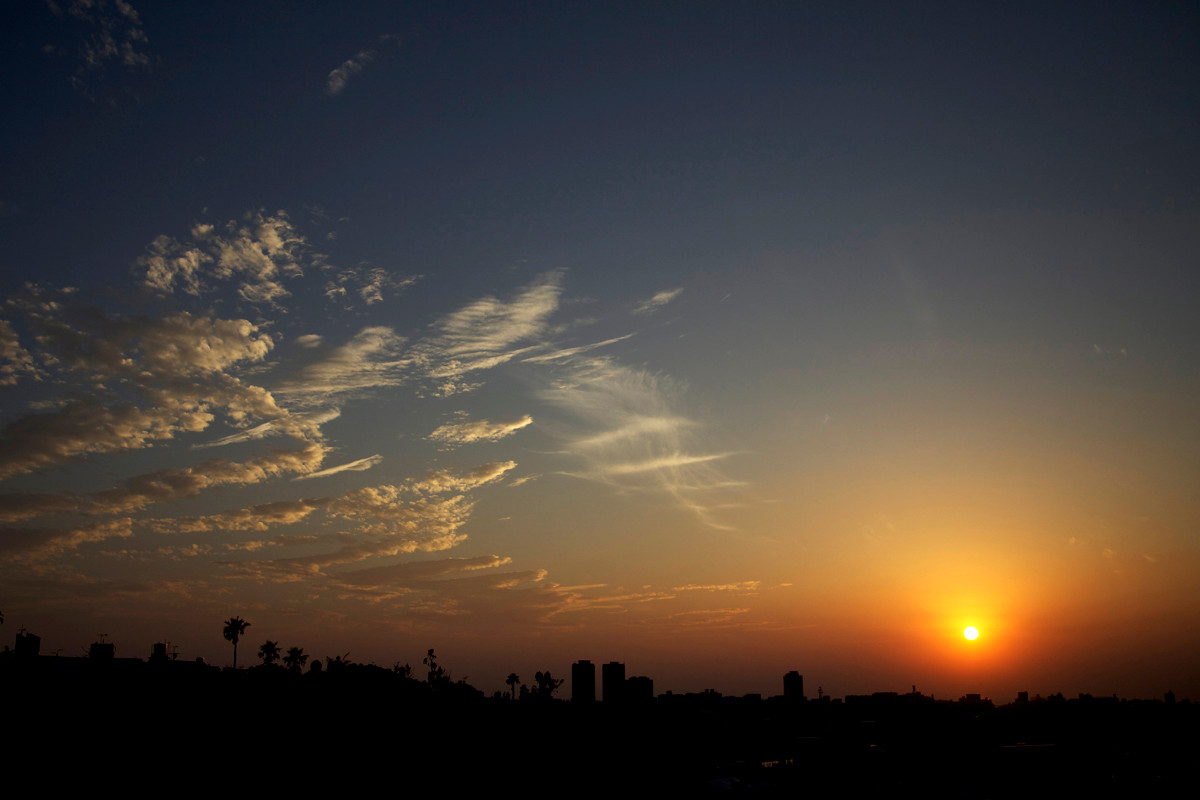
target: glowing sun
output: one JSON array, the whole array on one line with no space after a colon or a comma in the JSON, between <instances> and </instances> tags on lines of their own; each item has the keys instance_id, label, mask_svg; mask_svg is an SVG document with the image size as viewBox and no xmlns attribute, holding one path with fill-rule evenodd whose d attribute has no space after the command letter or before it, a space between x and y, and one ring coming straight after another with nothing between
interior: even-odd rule
<instances>
[{"instance_id":1,"label":"glowing sun","mask_svg":"<svg viewBox=\"0 0 1200 800\"><path fill-rule=\"evenodd\" d=\"M979 635L977 628L973 626L969 626L964 629L963 634L965 638L972 641L977 639Z\"/></svg>"}]
</instances>

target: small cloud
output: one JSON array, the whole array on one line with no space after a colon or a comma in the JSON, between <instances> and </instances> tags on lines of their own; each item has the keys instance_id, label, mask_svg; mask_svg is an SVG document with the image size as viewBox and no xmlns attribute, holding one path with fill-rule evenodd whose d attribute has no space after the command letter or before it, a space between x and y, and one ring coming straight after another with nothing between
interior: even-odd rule
<instances>
[{"instance_id":1,"label":"small cloud","mask_svg":"<svg viewBox=\"0 0 1200 800\"><path fill-rule=\"evenodd\" d=\"M321 346L322 340L322 336L315 334L307 334L296 337L295 342L298 346L311 349Z\"/></svg>"},{"instance_id":2,"label":"small cloud","mask_svg":"<svg viewBox=\"0 0 1200 800\"><path fill-rule=\"evenodd\" d=\"M487 420L469 420L464 412L458 412L456 421L440 426L431 433L428 438L441 443L448 449L459 445L483 441L496 441L511 435L532 423L532 418L529 414L515 419Z\"/></svg>"},{"instance_id":3,"label":"small cloud","mask_svg":"<svg viewBox=\"0 0 1200 800\"><path fill-rule=\"evenodd\" d=\"M676 289L659 291L651 297L641 302L633 309L633 313L645 315L651 314L676 298L683 290L681 287Z\"/></svg>"},{"instance_id":4,"label":"small cloud","mask_svg":"<svg viewBox=\"0 0 1200 800\"><path fill-rule=\"evenodd\" d=\"M332 467L316 472L298 476L292 480L302 480L315 478L326 477L343 472L352 471L358 472L367 470L382 462L383 458L379 453L371 456L341 465Z\"/></svg>"},{"instance_id":5,"label":"small cloud","mask_svg":"<svg viewBox=\"0 0 1200 800\"><path fill-rule=\"evenodd\" d=\"M326 93L330 96L336 96L343 92L350 78L362 71L365 66L375 59L376 51L367 49L360 52L329 73L326 84Z\"/></svg>"},{"instance_id":6,"label":"small cloud","mask_svg":"<svg viewBox=\"0 0 1200 800\"><path fill-rule=\"evenodd\" d=\"M690 584L682 586L673 587L672 591L682 592L687 591L724 592L730 591L739 592L757 592L760 588L761 582L757 580L752 580L733 583L721 584L710 584L704 585Z\"/></svg>"}]
</instances>

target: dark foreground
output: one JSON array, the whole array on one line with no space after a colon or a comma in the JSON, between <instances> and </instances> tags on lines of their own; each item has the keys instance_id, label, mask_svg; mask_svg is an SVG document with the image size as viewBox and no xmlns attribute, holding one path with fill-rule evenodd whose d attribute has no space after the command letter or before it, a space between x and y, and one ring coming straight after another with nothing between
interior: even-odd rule
<instances>
[{"instance_id":1,"label":"dark foreground","mask_svg":"<svg viewBox=\"0 0 1200 800\"><path fill-rule=\"evenodd\" d=\"M617 708L543 699L517 701L485 696L464 683L427 684L372 666L352 665L338 674L295 674L277 667L232 671L172 664L165 668L54 670L41 658L41 669L3 669L0 697L8 788L17 780L36 792L70 790L230 796L336 793L359 796L443 798L508 789L545 795L670 797L736 794L797 797L912 795L927 797L1165 797L1194 784L1200 708L1192 704L1084 699L1035 702L994 707L989 703L941 703L919 695L857 698L845 703L674 696Z\"/></svg>"}]
</instances>

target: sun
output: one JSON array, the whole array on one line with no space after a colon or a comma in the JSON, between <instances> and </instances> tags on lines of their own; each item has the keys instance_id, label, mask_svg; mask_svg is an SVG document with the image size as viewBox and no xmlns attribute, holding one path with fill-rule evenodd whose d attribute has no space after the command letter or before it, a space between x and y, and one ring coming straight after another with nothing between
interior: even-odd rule
<instances>
[{"instance_id":1,"label":"sun","mask_svg":"<svg viewBox=\"0 0 1200 800\"><path fill-rule=\"evenodd\" d=\"M967 626L963 632L964 637L969 640L973 641L977 639L979 635L979 632L976 627L972 626Z\"/></svg>"}]
</instances>

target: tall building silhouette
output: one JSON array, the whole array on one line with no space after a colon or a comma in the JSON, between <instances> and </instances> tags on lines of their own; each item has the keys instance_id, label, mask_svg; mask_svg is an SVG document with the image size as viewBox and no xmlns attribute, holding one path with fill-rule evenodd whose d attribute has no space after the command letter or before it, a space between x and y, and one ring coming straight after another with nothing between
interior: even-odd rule
<instances>
[{"instance_id":1,"label":"tall building silhouette","mask_svg":"<svg viewBox=\"0 0 1200 800\"><path fill-rule=\"evenodd\" d=\"M622 702L624 698L625 684L625 667L623 663L612 661L602 666L602 684L603 700L606 704Z\"/></svg>"},{"instance_id":2,"label":"tall building silhouette","mask_svg":"<svg viewBox=\"0 0 1200 800\"><path fill-rule=\"evenodd\" d=\"M803 685L803 676L797 671L792 670L785 674L784 679L784 696L785 700L794 702L805 699Z\"/></svg>"},{"instance_id":3,"label":"tall building silhouette","mask_svg":"<svg viewBox=\"0 0 1200 800\"><path fill-rule=\"evenodd\" d=\"M572 701L579 703L594 703L596 699L595 665L588 660L580 660L572 665L571 675L572 679Z\"/></svg>"}]
</instances>

